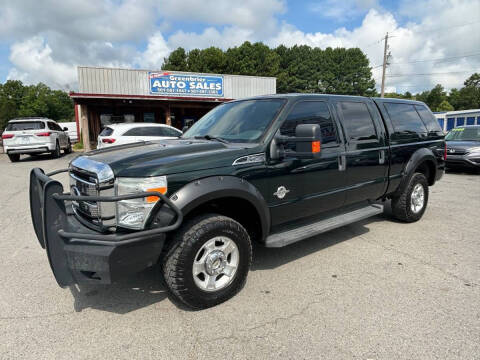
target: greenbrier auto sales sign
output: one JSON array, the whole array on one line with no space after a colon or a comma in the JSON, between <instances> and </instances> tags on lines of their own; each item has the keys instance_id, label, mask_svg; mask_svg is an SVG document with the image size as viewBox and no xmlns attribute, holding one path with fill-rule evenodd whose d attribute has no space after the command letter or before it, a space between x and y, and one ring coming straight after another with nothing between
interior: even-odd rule
<instances>
[{"instance_id":1,"label":"greenbrier auto sales sign","mask_svg":"<svg viewBox=\"0 0 480 360\"><path fill-rule=\"evenodd\" d=\"M167 95L192 96L219 97L223 97L223 76L209 76L185 74L173 74L166 72L161 73L149 72L150 94Z\"/></svg>"}]
</instances>

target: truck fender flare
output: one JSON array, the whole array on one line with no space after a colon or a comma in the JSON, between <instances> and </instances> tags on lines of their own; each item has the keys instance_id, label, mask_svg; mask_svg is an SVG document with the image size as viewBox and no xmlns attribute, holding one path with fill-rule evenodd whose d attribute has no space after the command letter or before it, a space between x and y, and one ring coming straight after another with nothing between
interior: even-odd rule
<instances>
[{"instance_id":1,"label":"truck fender flare","mask_svg":"<svg viewBox=\"0 0 480 360\"><path fill-rule=\"evenodd\" d=\"M406 164L402 172L402 179L398 188L395 194L400 194L404 190L408 183L411 177L419 165L425 161L429 161L433 162L434 166L434 172L438 171L437 170L437 160L434 154L431 149L427 148L420 148L413 153L409 160ZM436 178L436 173L432 174L434 179Z\"/></svg>"},{"instance_id":2,"label":"truck fender flare","mask_svg":"<svg viewBox=\"0 0 480 360\"><path fill-rule=\"evenodd\" d=\"M256 210L261 223L262 235L262 240L268 236L270 225L270 214L268 206L263 197L256 187L249 182L241 178L234 176L213 176L196 180L187 184L174 193L170 198L175 205L181 210L184 217L188 215L193 210L199 206L213 200L218 199L231 197L238 198L248 201ZM153 222L153 226L163 225L167 222L173 221L169 214L173 213L164 205L159 211Z\"/></svg>"}]
</instances>

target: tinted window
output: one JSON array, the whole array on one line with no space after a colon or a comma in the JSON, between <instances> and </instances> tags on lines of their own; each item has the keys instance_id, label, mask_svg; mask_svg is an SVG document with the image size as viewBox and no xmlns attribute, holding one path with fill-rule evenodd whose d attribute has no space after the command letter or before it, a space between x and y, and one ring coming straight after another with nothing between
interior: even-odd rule
<instances>
[{"instance_id":1,"label":"tinted window","mask_svg":"<svg viewBox=\"0 0 480 360\"><path fill-rule=\"evenodd\" d=\"M396 132L417 133L426 133L426 128L419 115L415 109L414 105L410 104L394 103L385 103L385 108L386 108L392 122L394 128Z\"/></svg>"},{"instance_id":2,"label":"tinted window","mask_svg":"<svg viewBox=\"0 0 480 360\"><path fill-rule=\"evenodd\" d=\"M434 131L432 132L443 131L434 115L425 106L421 105L415 105L415 108L419 114L429 132Z\"/></svg>"},{"instance_id":3,"label":"tinted window","mask_svg":"<svg viewBox=\"0 0 480 360\"><path fill-rule=\"evenodd\" d=\"M161 137L168 136L165 131L164 128L160 127L145 127L143 133L145 134L142 136L157 136Z\"/></svg>"},{"instance_id":4,"label":"tinted window","mask_svg":"<svg viewBox=\"0 0 480 360\"><path fill-rule=\"evenodd\" d=\"M23 122L9 122L5 130L8 131L14 131L33 130L43 129L46 127L45 126L44 122L36 121L27 121Z\"/></svg>"},{"instance_id":5,"label":"tinted window","mask_svg":"<svg viewBox=\"0 0 480 360\"><path fill-rule=\"evenodd\" d=\"M377 138L375 129L372 118L366 104L361 102L341 102L339 103L343 116L343 125L347 134L347 137L352 140L360 140L375 139Z\"/></svg>"},{"instance_id":6,"label":"tinted window","mask_svg":"<svg viewBox=\"0 0 480 360\"><path fill-rule=\"evenodd\" d=\"M319 101L305 101L296 104L287 117L280 130L281 135L295 137L295 130L297 125L302 124L318 124L321 129L322 140L321 138L322 145L332 143L337 143L337 138L335 125L331 116L327 103Z\"/></svg>"},{"instance_id":7,"label":"tinted window","mask_svg":"<svg viewBox=\"0 0 480 360\"><path fill-rule=\"evenodd\" d=\"M61 127L56 123L52 122L48 122L48 125L49 129L57 131L63 131Z\"/></svg>"},{"instance_id":8,"label":"tinted window","mask_svg":"<svg viewBox=\"0 0 480 360\"><path fill-rule=\"evenodd\" d=\"M142 127L135 127L137 128L133 128L125 132L122 136L145 136L144 132Z\"/></svg>"},{"instance_id":9,"label":"tinted window","mask_svg":"<svg viewBox=\"0 0 480 360\"><path fill-rule=\"evenodd\" d=\"M102 136L109 136L113 134L113 129L109 127L105 127L100 133L99 135Z\"/></svg>"}]
</instances>

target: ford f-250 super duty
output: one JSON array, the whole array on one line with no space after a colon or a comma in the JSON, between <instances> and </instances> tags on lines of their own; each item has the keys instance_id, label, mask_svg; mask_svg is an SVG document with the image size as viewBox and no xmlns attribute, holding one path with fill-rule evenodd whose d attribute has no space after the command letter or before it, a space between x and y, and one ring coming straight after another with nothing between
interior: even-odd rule
<instances>
[{"instance_id":1,"label":"ford f-250 super duty","mask_svg":"<svg viewBox=\"0 0 480 360\"><path fill-rule=\"evenodd\" d=\"M429 188L443 175L446 157L444 136L431 111L421 102L391 99L309 94L294 94L257 97L230 102L217 106L196 123L180 139L137 143L89 152L74 159L67 168L47 174L37 167L31 171L30 200L32 220L39 242L46 250L53 273L60 286L89 283L110 283L129 273L140 271L159 262L168 288L175 297L192 308L204 308L216 305L234 296L244 286L252 259L252 242L258 242L267 247L282 247L331 229L378 214L383 211L382 200L391 199L393 217L405 222L417 221L422 217L428 202ZM68 172L70 180L67 193L60 182L50 178L62 172Z\"/></svg>"}]
</instances>

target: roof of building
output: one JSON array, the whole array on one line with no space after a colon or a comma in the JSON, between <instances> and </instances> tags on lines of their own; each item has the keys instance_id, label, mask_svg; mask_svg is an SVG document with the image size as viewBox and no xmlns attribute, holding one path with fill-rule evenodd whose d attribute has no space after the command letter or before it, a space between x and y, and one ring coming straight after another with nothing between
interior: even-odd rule
<instances>
[{"instance_id":1,"label":"roof of building","mask_svg":"<svg viewBox=\"0 0 480 360\"><path fill-rule=\"evenodd\" d=\"M480 109L471 109L467 110L462 110L452 111L434 112L434 114L449 116L452 115L456 115L472 113L480 113Z\"/></svg>"}]
</instances>

